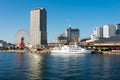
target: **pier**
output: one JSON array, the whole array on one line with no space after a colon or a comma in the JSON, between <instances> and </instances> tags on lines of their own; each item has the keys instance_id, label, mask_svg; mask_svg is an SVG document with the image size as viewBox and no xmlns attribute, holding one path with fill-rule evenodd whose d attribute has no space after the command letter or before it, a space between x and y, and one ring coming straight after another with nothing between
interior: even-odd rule
<instances>
[{"instance_id":1,"label":"pier","mask_svg":"<svg viewBox=\"0 0 120 80\"><path fill-rule=\"evenodd\" d=\"M90 43L83 45L87 48L90 49L94 49L96 53L105 54L120 54L120 42L108 42L104 43Z\"/></svg>"}]
</instances>

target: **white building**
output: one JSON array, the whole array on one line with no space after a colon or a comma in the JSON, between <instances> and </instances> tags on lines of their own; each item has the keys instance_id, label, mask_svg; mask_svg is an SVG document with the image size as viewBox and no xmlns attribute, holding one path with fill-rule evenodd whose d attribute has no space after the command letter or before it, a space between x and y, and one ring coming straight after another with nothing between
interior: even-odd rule
<instances>
[{"instance_id":1,"label":"white building","mask_svg":"<svg viewBox=\"0 0 120 80\"><path fill-rule=\"evenodd\" d=\"M96 39L102 38L103 36L103 28L99 27L95 27L93 30L93 35L94 35Z\"/></svg>"},{"instance_id":2,"label":"white building","mask_svg":"<svg viewBox=\"0 0 120 80\"><path fill-rule=\"evenodd\" d=\"M3 45L4 44L0 43L0 47L3 47Z\"/></svg>"},{"instance_id":3,"label":"white building","mask_svg":"<svg viewBox=\"0 0 120 80\"><path fill-rule=\"evenodd\" d=\"M104 25L103 28L103 36L104 38L108 38L112 36L115 36L116 30L115 25Z\"/></svg>"},{"instance_id":4,"label":"white building","mask_svg":"<svg viewBox=\"0 0 120 80\"><path fill-rule=\"evenodd\" d=\"M31 45L35 46L38 45L46 45L47 43L47 13L45 9L46 8L38 8L31 11L31 14L30 18L31 16L30 25L31 27L30 28L31 40L30 41Z\"/></svg>"}]
</instances>

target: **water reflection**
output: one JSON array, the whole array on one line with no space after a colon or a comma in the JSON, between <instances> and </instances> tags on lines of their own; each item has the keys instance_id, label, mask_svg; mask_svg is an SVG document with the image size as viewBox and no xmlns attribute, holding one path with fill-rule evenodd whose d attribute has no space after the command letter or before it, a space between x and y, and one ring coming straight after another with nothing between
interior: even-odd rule
<instances>
[{"instance_id":1,"label":"water reflection","mask_svg":"<svg viewBox=\"0 0 120 80\"><path fill-rule=\"evenodd\" d=\"M51 54L51 56L55 56L58 57L56 56L61 57L82 57L87 55L89 54Z\"/></svg>"},{"instance_id":2,"label":"water reflection","mask_svg":"<svg viewBox=\"0 0 120 80\"><path fill-rule=\"evenodd\" d=\"M86 64L85 69L86 71L87 69L86 74L88 74L88 76L88 78L94 79L98 79L101 78L102 80L107 79L110 77L110 66L111 68L110 63L110 57L105 56L101 55L93 55L87 59L86 57L86 61L85 59L86 63L85 66ZM89 74L93 74L91 75L89 75Z\"/></svg>"},{"instance_id":3,"label":"water reflection","mask_svg":"<svg viewBox=\"0 0 120 80\"><path fill-rule=\"evenodd\" d=\"M25 60L26 62L26 57L25 53L17 53L15 61L15 65L13 67L15 68L15 72L14 75L15 75L17 79L21 79L25 78L25 73L23 72L27 71L23 68L27 67L26 64Z\"/></svg>"},{"instance_id":4,"label":"water reflection","mask_svg":"<svg viewBox=\"0 0 120 80\"><path fill-rule=\"evenodd\" d=\"M103 57L104 62L103 67L103 72L104 70L103 75L103 79L109 79L110 77L110 73L111 75L110 70L111 69L110 62L110 57Z\"/></svg>"},{"instance_id":5,"label":"water reflection","mask_svg":"<svg viewBox=\"0 0 120 80\"><path fill-rule=\"evenodd\" d=\"M63 80L68 78L66 77L73 77L74 77L73 80L74 80L75 77L78 78L79 80L79 77L77 77L81 74L77 73L81 70L79 65L80 65L82 60L84 56L85 56L87 55L79 54L73 55L75 54L71 55L67 54L61 55L57 54L59 55L56 54L54 55L49 55L47 58L47 64L45 76L45 79L52 79L57 80L58 79L62 79ZM71 79L69 78L67 79Z\"/></svg>"},{"instance_id":6,"label":"water reflection","mask_svg":"<svg viewBox=\"0 0 120 80\"><path fill-rule=\"evenodd\" d=\"M31 53L33 54L29 53L26 53L28 54L18 54L19 58L18 56L17 64L18 64L16 71L17 70L18 75L20 75L19 78L19 79L30 80L36 80L34 79L42 80L43 76L43 64L44 66L43 60L44 60L43 56L35 53L36 54Z\"/></svg>"},{"instance_id":7,"label":"water reflection","mask_svg":"<svg viewBox=\"0 0 120 80\"><path fill-rule=\"evenodd\" d=\"M28 74L29 80L36 80L34 79L42 80L43 78L43 72L44 62L43 64L44 58L42 57L45 57L39 54L35 54L37 53L33 54L30 54L31 56L30 62L29 65L30 63L29 68L30 74Z\"/></svg>"},{"instance_id":8,"label":"water reflection","mask_svg":"<svg viewBox=\"0 0 120 80\"><path fill-rule=\"evenodd\" d=\"M97 55L52 55L48 57L49 60L47 62L46 72L45 76L48 76L44 78L47 79L57 79L62 78L64 80L64 79L68 79L69 80L69 79L73 80L77 79L78 80L99 80L97 79L106 80L110 79L113 80L110 78L114 77L113 78L117 76L118 78L119 74L113 74L115 73L119 73L119 71L120 71L118 67L119 67L117 63L117 67L116 65L115 67L115 62L119 63L119 57L117 61L113 60L115 58L111 56ZM113 63L114 65L112 65Z\"/></svg>"}]
</instances>

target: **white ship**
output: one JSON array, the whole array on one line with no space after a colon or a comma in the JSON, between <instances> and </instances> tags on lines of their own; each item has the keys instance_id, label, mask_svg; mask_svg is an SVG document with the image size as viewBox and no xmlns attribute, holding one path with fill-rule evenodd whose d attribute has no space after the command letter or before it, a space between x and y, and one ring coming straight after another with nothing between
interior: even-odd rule
<instances>
[{"instance_id":1,"label":"white ship","mask_svg":"<svg viewBox=\"0 0 120 80\"><path fill-rule=\"evenodd\" d=\"M63 54L80 54L91 53L92 51L93 50L88 50L79 46L75 43L74 45L65 45L61 47L54 47L51 51L52 53Z\"/></svg>"}]
</instances>

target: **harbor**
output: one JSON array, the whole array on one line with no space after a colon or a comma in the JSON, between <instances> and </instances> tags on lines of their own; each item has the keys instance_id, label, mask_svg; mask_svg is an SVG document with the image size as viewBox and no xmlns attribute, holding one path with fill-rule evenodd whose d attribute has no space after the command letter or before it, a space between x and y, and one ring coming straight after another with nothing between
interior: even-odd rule
<instances>
[{"instance_id":1,"label":"harbor","mask_svg":"<svg viewBox=\"0 0 120 80\"><path fill-rule=\"evenodd\" d=\"M117 43L113 42L115 43L89 43L89 46L87 42L87 44L81 44L83 43L79 44L82 48L84 45L85 48L89 50L94 50L90 53L93 54L110 54L115 55L113 54L118 55L120 55L120 43L118 42L119 43L115 42ZM52 54L51 51L51 49L55 47L55 46L59 46L59 44L56 44L52 45L54 44L49 44L49 45L43 48L40 47L36 48L29 48L21 50L19 49L15 49L14 51L14 49L0 50L0 52L7 52L22 53L28 53L26 52L32 53L47 54ZM62 46L65 44L61 44Z\"/></svg>"},{"instance_id":2,"label":"harbor","mask_svg":"<svg viewBox=\"0 0 120 80\"><path fill-rule=\"evenodd\" d=\"M0 16L0 80L120 80L120 8L120 0L0 0L0 11L1 9Z\"/></svg>"}]
</instances>

